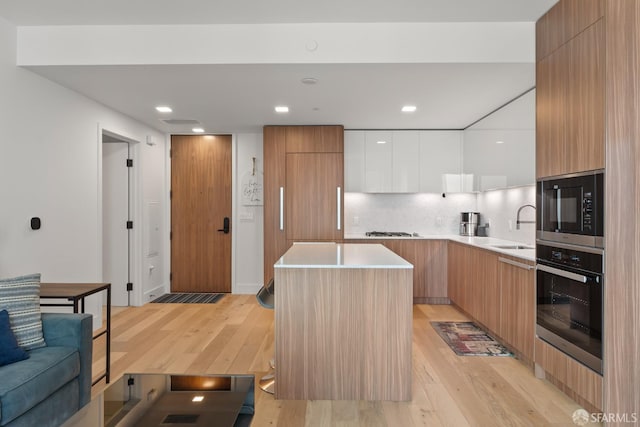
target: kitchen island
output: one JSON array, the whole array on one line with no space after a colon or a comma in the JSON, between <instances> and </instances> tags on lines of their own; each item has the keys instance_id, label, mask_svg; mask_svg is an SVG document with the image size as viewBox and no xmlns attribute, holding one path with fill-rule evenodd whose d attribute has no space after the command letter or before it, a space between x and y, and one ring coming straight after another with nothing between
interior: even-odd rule
<instances>
[{"instance_id":1,"label":"kitchen island","mask_svg":"<svg viewBox=\"0 0 640 427\"><path fill-rule=\"evenodd\" d=\"M412 374L412 312L413 266L390 250L378 244L295 243L275 264L275 338L276 348L275 399L327 400L378 400L411 401Z\"/></svg>"}]
</instances>

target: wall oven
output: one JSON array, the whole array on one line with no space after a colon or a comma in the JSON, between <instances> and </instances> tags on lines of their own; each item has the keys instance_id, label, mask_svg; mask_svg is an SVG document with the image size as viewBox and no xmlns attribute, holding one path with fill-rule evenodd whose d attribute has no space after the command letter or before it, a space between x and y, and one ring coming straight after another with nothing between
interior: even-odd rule
<instances>
[{"instance_id":1,"label":"wall oven","mask_svg":"<svg viewBox=\"0 0 640 427\"><path fill-rule=\"evenodd\" d=\"M537 246L536 289L536 332L539 337L602 375L602 338L603 322L604 250L596 248L577 247L561 243L538 242Z\"/></svg>"},{"instance_id":2,"label":"wall oven","mask_svg":"<svg viewBox=\"0 0 640 427\"><path fill-rule=\"evenodd\" d=\"M604 244L603 234L604 204L604 171L596 171L585 173L568 175L538 180L537 185L537 239L572 244L603 248Z\"/></svg>"}]
</instances>

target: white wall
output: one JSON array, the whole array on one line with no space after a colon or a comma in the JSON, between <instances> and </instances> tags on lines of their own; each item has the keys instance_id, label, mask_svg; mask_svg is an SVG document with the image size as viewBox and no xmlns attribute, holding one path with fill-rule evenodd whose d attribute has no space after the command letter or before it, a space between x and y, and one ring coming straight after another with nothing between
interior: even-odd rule
<instances>
[{"instance_id":1,"label":"white wall","mask_svg":"<svg viewBox=\"0 0 640 427\"><path fill-rule=\"evenodd\" d=\"M244 205L242 197L242 183L247 174L252 173L252 158L256 157L256 173L258 180L264 175L263 160L263 143L262 134L237 134L236 139L236 172L234 178L237 184L235 186L237 193L235 200L233 230L236 244L234 253L235 275L235 281L232 293L249 294L256 293L263 284L263 204L257 205Z\"/></svg>"},{"instance_id":2,"label":"white wall","mask_svg":"<svg viewBox=\"0 0 640 427\"><path fill-rule=\"evenodd\" d=\"M0 230L0 278L36 272L42 273L42 281L101 282L101 256L100 161L99 128L105 129L138 141L145 141L147 135L152 135L159 144L153 147L140 143L136 149L139 167L137 171L140 187L138 200L151 199L165 203L163 154L165 138L163 134L29 71L16 67L16 28L0 17L0 123ZM31 231L29 221L34 215L42 218L42 228L38 231ZM142 206L135 206L136 213L142 218Z\"/></svg>"},{"instance_id":3,"label":"white wall","mask_svg":"<svg viewBox=\"0 0 640 427\"><path fill-rule=\"evenodd\" d=\"M516 215L519 208L526 204L531 204L535 206L536 202L535 185L483 192L478 194L478 211L482 213L482 222L490 221L491 225L488 231L489 236L533 245L535 242L535 224L521 224L520 230L516 230ZM536 213L534 209L527 207L522 210L520 219L526 221L535 221Z\"/></svg>"}]
</instances>

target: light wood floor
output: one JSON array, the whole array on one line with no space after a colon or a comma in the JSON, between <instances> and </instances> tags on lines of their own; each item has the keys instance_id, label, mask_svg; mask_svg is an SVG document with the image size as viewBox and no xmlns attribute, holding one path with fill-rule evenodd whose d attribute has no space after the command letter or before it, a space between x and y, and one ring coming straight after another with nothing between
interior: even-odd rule
<instances>
[{"instance_id":1,"label":"light wood floor","mask_svg":"<svg viewBox=\"0 0 640 427\"><path fill-rule=\"evenodd\" d=\"M413 400L409 402L321 401L276 401L269 395L256 388L256 413L252 426L456 426L575 426L570 417L579 406L546 381L536 379L530 370L513 358L493 357L460 357L455 355L430 326L430 321L467 320L452 306L415 305L413 315ZM114 311L112 319L112 382L124 373L187 373L191 374L252 373L259 377L266 373L274 351L274 311L261 308L253 295L226 295L218 304L153 304ZM101 337L94 347L94 373L102 372L104 365L104 341ZM92 388L94 395L105 387L104 380Z\"/></svg>"}]
</instances>

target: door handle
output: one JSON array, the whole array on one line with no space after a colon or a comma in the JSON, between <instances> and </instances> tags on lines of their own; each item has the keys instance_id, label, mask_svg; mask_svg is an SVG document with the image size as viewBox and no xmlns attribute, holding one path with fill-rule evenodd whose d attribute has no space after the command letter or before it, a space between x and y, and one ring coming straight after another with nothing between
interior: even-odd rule
<instances>
[{"instance_id":1,"label":"door handle","mask_svg":"<svg viewBox=\"0 0 640 427\"><path fill-rule=\"evenodd\" d=\"M219 232L223 232L224 234L228 234L230 231L230 221L229 217L225 217L223 221L223 227L224 228L216 230Z\"/></svg>"},{"instance_id":2,"label":"door handle","mask_svg":"<svg viewBox=\"0 0 640 427\"><path fill-rule=\"evenodd\" d=\"M341 187L338 186L337 189L336 193L337 197L337 230L341 230L341 215L342 217L341 210L341 199L342 201L341 194Z\"/></svg>"},{"instance_id":3,"label":"door handle","mask_svg":"<svg viewBox=\"0 0 640 427\"><path fill-rule=\"evenodd\" d=\"M280 187L279 190L279 196L280 194L279 203L279 228L282 232L284 229L284 187Z\"/></svg>"}]
</instances>

